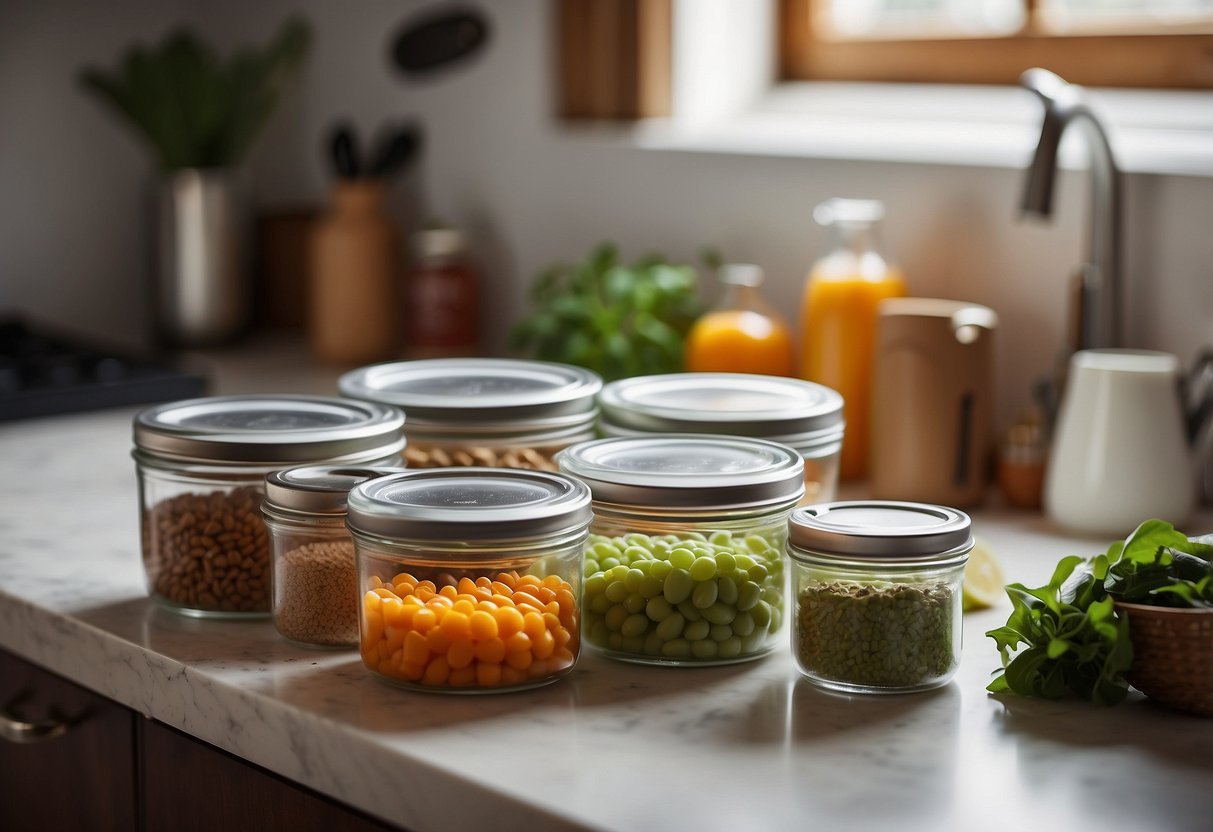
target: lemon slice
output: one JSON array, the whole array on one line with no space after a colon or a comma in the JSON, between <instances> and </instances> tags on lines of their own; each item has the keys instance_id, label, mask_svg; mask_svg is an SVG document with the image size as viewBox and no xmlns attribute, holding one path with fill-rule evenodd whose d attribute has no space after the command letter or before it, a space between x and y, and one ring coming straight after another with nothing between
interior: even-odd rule
<instances>
[{"instance_id":1,"label":"lemon slice","mask_svg":"<svg viewBox=\"0 0 1213 832\"><path fill-rule=\"evenodd\" d=\"M1004 578L1002 569L989 546L978 537L963 573L962 598L964 611L983 609L994 605L1003 595Z\"/></svg>"}]
</instances>

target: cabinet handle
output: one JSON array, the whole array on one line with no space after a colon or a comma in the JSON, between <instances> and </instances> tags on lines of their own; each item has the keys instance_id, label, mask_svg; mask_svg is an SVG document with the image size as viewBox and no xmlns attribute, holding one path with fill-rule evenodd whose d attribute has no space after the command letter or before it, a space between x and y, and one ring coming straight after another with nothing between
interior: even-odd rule
<instances>
[{"instance_id":1,"label":"cabinet handle","mask_svg":"<svg viewBox=\"0 0 1213 832\"><path fill-rule=\"evenodd\" d=\"M65 733L69 726L69 722L51 719L34 721L26 721L13 716L5 710L0 710L0 737L12 743L29 744L51 740Z\"/></svg>"}]
</instances>

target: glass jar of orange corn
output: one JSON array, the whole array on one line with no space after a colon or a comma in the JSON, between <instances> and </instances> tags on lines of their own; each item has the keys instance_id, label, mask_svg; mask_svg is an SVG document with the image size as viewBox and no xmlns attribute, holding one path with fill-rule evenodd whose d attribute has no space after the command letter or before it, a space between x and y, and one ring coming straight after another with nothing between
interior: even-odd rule
<instances>
[{"instance_id":1,"label":"glass jar of orange corn","mask_svg":"<svg viewBox=\"0 0 1213 832\"><path fill-rule=\"evenodd\" d=\"M360 596L360 650L364 665L381 679L415 690L457 693L505 692L553 682L571 671L578 657L580 644L581 555L591 517L589 488L568 476L543 471L474 468L417 470L366 482L349 493L347 523L356 544Z\"/></svg>"}]
</instances>

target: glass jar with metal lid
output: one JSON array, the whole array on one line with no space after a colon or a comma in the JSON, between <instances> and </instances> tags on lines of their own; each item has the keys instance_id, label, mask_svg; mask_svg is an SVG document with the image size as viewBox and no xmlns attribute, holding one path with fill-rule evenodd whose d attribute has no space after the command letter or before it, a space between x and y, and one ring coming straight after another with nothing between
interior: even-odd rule
<instances>
[{"instance_id":1,"label":"glass jar with metal lid","mask_svg":"<svg viewBox=\"0 0 1213 832\"><path fill-rule=\"evenodd\" d=\"M417 690L447 692L492 692L522 689L552 682L570 672L580 652L581 554L591 517L589 490L582 483L557 473L472 467L414 471L366 482L350 492L347 522L355 540L360 586L361 655L365 666L383 679Z\"/></svg>"},{"instance_id":2,"label":"glass jar with metal lid","mask_svg":"<svg viewBox=\"0 0 1213 832\"><path fill-rule=\"evenodd\" d=\"M275 626L285 638L309 646L340 648L358 645L358 581L353 540L345 524L348 493L353 487L367 480L404 471L400 467L340 466L300 466L273 472L266 477L262 511L270 540L272 571L272 609Z\"/></svg>"},{"instance_id":3,"label":"glass jar with metal lid","mask_svg":"<svg viewBox=\"0 0 1213 832\"><path fill-rule=\"evenodd\" d=\"M449 358L385 363L357 369L340 377L339 388L346 397L394 405L405 411L409 444L405 455L409 468L468 466L556 470L552 455L567 446L593 437L601 379L588 369L548 362L483 358Z\"/></svg>"},{"instance_id":4,"label":"glass jar with metal lid","mask_svg":"<svg viewBox=\"0 0 1213 832\"><path fill-rule=\"evenodd\" d=\"M584 629L588 643L611 658L656 664L723 664L758 658L773 649L784 622L784 548L788 513L803 495L803 463L796 450L754 438L676 434L594 440L573 446L556 457L563 471L585 482L593 494L594 519L584 558Z\"/></svg>"},{"instance_id":5,"label":"glass jar with metal lid","mask_svg":"<svg viewBox=\"0 0 1213 832\"><path fill-rule=\"evenodd\" d=\"M199 616L228 617L269 616L271 609L271 571L268 538L261 511L266 476L272 471L309 463L364 465L398 463L404 446L403 418L398 410L382 405L327 397L272 395L247 395L187 400L146 408L133 421L134 453L140 489L142 553L148 589L154 599L179 612Z\"/></svg>"},{"instance_id":6,"label":"glass jar with metal lid","mask_svg":"<svg viewBox=\"0 0 1213 832\"><path fill-rule=\"evenodd\" d=\"M836 391L815 383L792 378L740 373L682 373L629 378L606 384L600 396L600 428L604 436L623 436L662 433L703 433L755 437L784 444L797 450L804 460L805 493L802 504L835 500L844 430L843 399Z\"/></svg>"},{"instance_id":7,"label":"glass jar with metal lid","mask_svg":"<svg viewBox=\"0 0 1213 832\"><path fill-rule=\"evenodd\" d=\"M854 501L804 507L791 513L787 551L791 559L795 614L791 645L797 666L812 682L827 689L864 693L900 693L932 689L949 682L958 667L961 651L963 570L973 546L970 517L953 508L926 504L879 501Z\"/></svg>"}]
</instances>

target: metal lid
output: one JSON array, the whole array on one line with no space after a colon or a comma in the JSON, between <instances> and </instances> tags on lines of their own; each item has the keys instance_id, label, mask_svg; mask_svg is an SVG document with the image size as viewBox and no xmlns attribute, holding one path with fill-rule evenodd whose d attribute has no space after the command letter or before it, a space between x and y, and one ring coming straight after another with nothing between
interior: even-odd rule
<instances>
[{"instance_id":1,"label":"metal lid","mask_svg":"<svg viewBox=\"0 0 1213 832\"><path fill-rule=\"evenodd\" d=\"M840 440L844 428L842 395L832 389L812 382L783 377L736 373L681 373L638 377L612 382L605 386L600 397L601 416L604 432L616 429L653 433L688 432L760 437L801 449Z\"/></svg>"},{"instance_id":2,"label":"metal lid","mask_svg":"<svg viewBox=\"0 0 1213 832\"><path fill-rule=\"evenodd\" d=\"M317 465L290 468L270 473L266 478L266 494L265 503L268 508L315 514L345 515L349 491L356 486L368 480L405 471L403 467L372 467Z\"/></svg>"},{"instance_id":3,"label":"metal lid","mask_svg":"<svg viewBox=\"0 0 1213 832\"><path fill-rule=\"evenodd\" d=\"M347 522L351 530L384 538L435 541L473 541L527 539L573 532L588 525L591 519L590 492L584 484L564 475L537 471L480 468L418 470L368 481L350 491Z\"/></svg>"},{"instance_id":4,"label":"metal lid","mask_svg":"<svg viewBox=\"0 0 1213 832\"><path fill-rule=\"evenodd\" d=\"M968 515L954 508L918 503L870 500L827 503L799 508L789 517L789 543L794 547L820 553L855 557L864 560L931 560L938 557L966 554L972 544L971 521Z\"/></svg>"},{"instance_id":5,"label":"metal lid","mask_svg":"<svg viewBox=\"0 0 1213 832\"><path fill-rule=\"evenodd\" d=\"M382 363L358 369L342 375L338 383L341 394L357 399L390 404L404 409L410 429L421 426L442 428L444 432L518 430L537 431L594 421L597 411L595 398L602 385L601 379L589 370L559 363L489 358L452 358Z\"/></svg>"},{"instance_id":6,"label":"metal lid","mask_svg":"<svg viewBox=\"0 0 1213 832\"><path fill-rule=\"evenodd\" d=\"M726 509L776 506L784 502L798 500L803 493L803 460L793 448L760 439L711 435L669 434L601 439L576 444L555 456L561 470L584 481L592 490L595 502L656 508Z\"/></svg>"},{"instance_id":7,"label":"metal lid","mask_svg":"<svg viewBox=\"0 0 1213 832\"><path fill-rule=\"evenodd\" d=\"M404 448L403 415L396 409L380 404L328 397L287 395L246 395L191 399L150 407L137 414L132 425L136 448L162 458L235 464L289 464L348 461L372 461L397 453Z\"/></svg>"}]
</instances>

